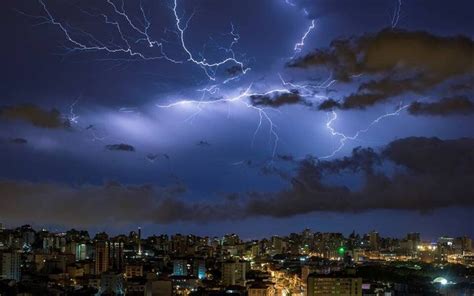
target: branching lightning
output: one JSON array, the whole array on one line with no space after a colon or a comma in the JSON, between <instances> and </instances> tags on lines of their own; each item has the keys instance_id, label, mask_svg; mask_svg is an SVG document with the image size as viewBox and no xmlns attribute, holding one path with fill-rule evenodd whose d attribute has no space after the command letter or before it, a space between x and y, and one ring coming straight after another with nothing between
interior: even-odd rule
<instances>
[{"instance_id":1,"label":"branching lightning","mask_svg":"<svg viewBox=\"0 0 474 296\"><path fill-rule=\"evenodd\" d=\"M336 130L332 125L338 118L337 114L333 109L332 114L332 118L329 118L326 124L326 127L330 132L332 136L336 136L340 138L339 145L331 154L324 156L318 158L322 159L326 159L334 157L337 153L341 151L345 145L347 140L356 140L360 135L369 131L373 126L377 124L382 120L388 117L398 116L405 109L409 107L409 105L404 105L400 104L399 108L395 112L387 113L378 117L374 120L364 129L359 130L353 136L348 136L345 134Z\"/></svg>"},{"instance_id":2,"label":"branching lightning","mask_svg":"<svg viewBox=\"0 0 474 296\"><path fill-rule=\"evenodd\" d=\"M319 95L317 94L322 90L324 90L332 86L338 80L332 79L332 72L327 79L322 82L318 84L312 83L306 83L302 84L289 82L285 80L279 72L278 74L279 78L283 85L291 88L297 90L302 97L309 98L315 98L319 100L328 99L327 96Z\"/></svg>"},{"instance_id":3,"label":"branching lightning","mask_svg":"<svg viewBox=\"0 0 474 296\"><path fill-rule=\"evenodd\" d=\"M165 52L163 39L159 41L152 38L150 34L151 21L147 17L141 2L139 6L143 25L139 26L132 21L133 17L129 16L124 7L124 1L119 7L111 0L105 0L112 8L116 18L122 19L123 21L112 20L106 13L94 14L81 10L90 16L99 17L103 20L105 24L113 26L120 37L122 44L116 44L111 41L104 42L94 36L90 33L78 28L73 28L69 25L60 21L54 17L44 0L38 0L46 16L36 16L36 18L43 20L41 24L46 23L52 24L60 28L65 37L74 47L69 48L69 52L80 51L100 51L109 54L127 54L132 60L136 59L143 60L165 60L172 63L179 64L186 62L190 62L202 68L207 77L211 80L215 80L216 71L221 66L228 64L233 64L239 67L242 74L245 74L251 69L244 66L244 62L237 60L233 47L238 41L240 37L236 32L233 24L230 34L232 37L232 42L225 52L230 56L221 60L210 62L205 57L197 58L194 56L186 42L185 37L191 16L185 23L178 14L177 9L178 4L177 0L173 0L172 10L180 46L187 57L183 60L172 58ZM158 49L153 55L147 54L140 50L138 45L144 41L149 48ZM124 24L128 30L132 31L139 36L133 39L130 35L124 33ZM75 35L81 33L84 38L76 38ZM118 58L117 60L127 60Z\"/></svg>"},{"instance_id":4,"label":"branching lightning","mask_svg":"<svg viewBox=\"0 0 474 296\"><path fill-rule=\"evenodd\" d=\"M110 26L119 37L119 44L112 41L103 41L87 31L72 26L56 18L46 4L45 0L38 0L44 12L44 16L34 16L44 24L51 24L58 27L71 47L67 47L69 52L103 52L113 57L103 60L142 61L163 60L176 64L191 63L201 68L210 82L208 86L196 90L202 94L199 99L180 100L166 105L155 105L159 108L166 109L186 105L192 105L196 110L186 121L192 120L202 111L205 106L226 103L237 103L257 112L259 118L253 135L252 146L264 122L268 123L270 136L273 140L272 157L276 155L279 139L277 128L268 112L275 109L252 104L250 97L255 96L265 96L290 93L296 90L300 96L306 100L326 100L327 96L318 94L338 82L330 74L326 80L320 83L303 82L297 83L286 81L278 74L284 88L277 88L261 93L252 91L253 82L237 96L224 96L214 99L207 99L208 95L216 95L220 93L220 87L239 78L250 70L243 62L237 58L234 49L240 38L232 22L230 32L226 34L232 38L229 47L218 47L225 53L225 57L214 60L207 59L202 53L195 54L186 40L187 30L194 13L186 19L178 13L178 0L170 0L172 4L170 8L174 19L174 30L165 29L165 32L172 32L176 36L178 45L184 57L180 58L175 58L166 53L165 46L169 41L154 38L151 33L152 22L145 12L143 5L139 2L139 16L132 16L127 13L124 1L119 2L114 0L105 0L112 12L95 14L81 9L87 15L101 20L106 26ZM349 136L337 130L332 126L339 116L332 110L332 115L325 124L331 135L339 138L339 145L333 152L320 158L324 159L333 157L342 150L347 141L353 141L384 119L388 117L398 116L408 105L400 105L396 111L382 115L374 120L364 129L357 131L354 135ZM316 27L317 19L312 19L310 24L293 48L293 58L302 51L309 35ZM219 83L215 82L218 68L225 65L231 65L238 69L238 75L226 79ZM402 0L398 0L398 5L391 19L392 28L396 27L400 18ZM70 107L69 114L66 118L71 124L77 124L79 118L74 111L77 100ZM92 125L85 130L90 130L95 140L103 141L108 136L98 137ZM132 108L122 108L118 111L128 113L136 111ZM284 0L290 6L297 6L290 0ZM152 162L157 158L152 154L148 159ZM305 15L309 15L308 11L303 8ZM129 59L124 59L124 54Z\"/></svg>"},{"instance_id":5,"label":"branching lightning","mask_svg":"<svg viewBox=\"0 0 474 296\"><path fill-rule=\"evenodd\" d=\"M227 63L233 63L239 66L243 75L251 68L246 68L242 62L237 60L234 52L232 48L233 45L238 42L240 36L234 32L234 27L232 24L232 29L230 34L233 36L233 40L230 46L227 51L231 56L220 61L209 63L206 58L196 59L187 47L186 45L184 36L188 23L184 26L182 25L182 21L177 12L177 0L174 0L174 5L172 9L174 14L176 23L176 27L179 32L180 40L183 50L187 53L188 57L187 61L191 62L201 67L204 71L210 80L215 80L215 72L218 67Z\"/></svg>"},{"instance_id":6,"label":"branching lightning","mask_svg":"<svg viewBox=\"0 0 474 296\"><path fill-rule=\"evenodd\" d=\"M239 103L250 109L257 111L259 118L258 123L253 135L252 144L254 141L256 136L260 130L264 120L269 124L270 135L274 138L273 143L272 156L275 156L278 144L279 137L276 131L276 125L274 124L272 119L267 112L269 110L276 110L271 108L258 107L250 103L247 99L252 96L265 96L282 93L290 93L290 90L285 88L279 89L273 89L264 93L252 92L252 84L250 84L242 93L236 96L219 98L214 100L182 100L165 105L155 105L159 108L171 108L186 105L192 105L198 109L198 114L202 110L202 106L212 105L222 103L232 103L234 102ZM217 91L215 87L206 89L204 91ZM195 116L197 113L195 113L191 116Z\"/></svg>"}]
</instances>

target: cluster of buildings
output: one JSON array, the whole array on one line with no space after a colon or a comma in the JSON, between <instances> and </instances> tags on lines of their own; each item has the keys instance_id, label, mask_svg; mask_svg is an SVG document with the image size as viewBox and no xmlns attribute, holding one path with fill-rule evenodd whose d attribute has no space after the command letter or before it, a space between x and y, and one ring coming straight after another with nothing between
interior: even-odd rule
<instances>
[{"instance_id":1,"label":"cluster of buildings","mask_svg":"<svg viewBox=\"0 0 474 296\"><path fill-rule=\"evenodd\" d=\"M36 230L27 225L13 229L0 229L0 295L145 295L149 296L200 295L284 296L289 295L398 295L429 289L440 295L448 295L452 292L466 291L474 293L474 257L471 238L465 237L441 237L435 242L424 242L418 233L409 233L403 239L381 237L377 232L360 235L353 233L346 237L339 233L324 233L308 230L283 237L275 236L258 240L244 241L234 234L211 238L192 235L155 235L143 238L140 230L112 237L103 232L91 237L87 231L70 230L65 232L50 232L46 230ZM410 276L406 281L400 274L409 272ZM444 275L455 268L456 272Z\"/></svg>"}]
</instances>

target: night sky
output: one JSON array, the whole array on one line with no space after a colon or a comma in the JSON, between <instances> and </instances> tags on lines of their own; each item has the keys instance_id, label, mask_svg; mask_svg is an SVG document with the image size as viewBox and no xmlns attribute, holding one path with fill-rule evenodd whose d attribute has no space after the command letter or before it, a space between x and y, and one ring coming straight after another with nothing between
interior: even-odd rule
<instances>
[{"instance_id":1,"label":"night sky","mask_svg":"<svg viewBox=\"0 0 474 296\"><path fill-rule=\"evenodd\" d=\"M0 36L0 222L12 226L25 223L53 229L84 228L94 231L127 232L141 225L146 234L182 232L203 235L219 235L236 232L246 238L300 231L307 227L320 231L344 232L378 230L381 234L399 236L415 230L428 240L441 235L474 235L474 40L473 2L469 0L440 1L436 0L174 0L102 0L14 0L0 3Z\"/></svg>"}]
</instances>

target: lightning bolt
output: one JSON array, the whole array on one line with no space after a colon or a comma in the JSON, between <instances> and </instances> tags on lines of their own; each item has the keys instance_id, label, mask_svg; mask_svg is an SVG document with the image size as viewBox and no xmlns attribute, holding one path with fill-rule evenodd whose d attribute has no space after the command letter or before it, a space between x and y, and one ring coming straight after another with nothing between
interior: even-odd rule
<instances>
[{"instance_id":1,"label":"lightning bolt","mask_svg":"<svg viewBox=\"0 0 474 296\"><path fill-rule=\"evenodd\" d=\"M391 22L391 27L394 28L397 26L400 18L401 8L402 4L402 0L397 0L398 2L398 4L393 14Z\"/></svg>"},{"instance_id":2,"label":"lightning bolt","mask_svg":"<svg viewBox=\"0 0 474 296\"><path fill-rule=\"evenodd\" d=\"M336 121L338 117L337 113L333 109L332 114L332 118L329 118L326 124L326 128L330 131L331 135L339 137L339 145L331 154L324 156L318 158L322 159L326 159L334 157L337 153L341 151L345 145L348 140L356 140L360 135L369 131L373 126L377 124L382 120L389 117L398 116L405 109L409 107L409 105L402 105L401 103L397 110L393 112L384 114L378 117L374 120L364 129L359 130L353 136L348 136L343 133L336 130L332 125Z\"/></svg>"},{"instance_id":3,"label":"lightning bolt","mask_svg":"<svg viewBox=\"0 0 474 296\"><path fill-rule=\"evenodd\" d=\"M290 6L294 7L297 5L289 0L285 0L285 3Z\"/></svg>"},{"instance_id":4,"label":"lightning bolt","mask_svg":"<svg viewBox=\"0 0 474 296\"><path fill-rule=\"evenodd\" d=\"M235 64L239 66L242 73L244 74L251 68L246 68L242 62L237 60L233 51L232 46L237 43L240 37L239 35L234 33L234 27L232 24L232 30L230 34L234 37L230 47L228 48L227 52L231 54L231 56L220 61L210 63L204 58L200 59L196 59L186 45L184 35L185 35L185 31L188 25L182 26L182 21L177 12L177 0L174 0L174 5L172 9L173 11L176 23L176 27L179 32L180 40L183 50L187 53L188 57L187 61L191 62L201 67L204 71L210 80L215 80L215 72L218 67L230 62Z\"/></svg>"},{"instance_id":5,"label":"lightning bolt","mask_svg":"<svg viewBox=\"0 0 474 296\"><path fill-rule=\"evenodd\" d=\"M322 90L326 89L336 83L331 74L326 80L318 84L305 82L299 83L287 82L279 73L279 77L284 88L275 88L263 93L252 92L253 82L239 94L234 96L226 96L216 99L206 99L207 95L217 95L220 91L220 86L228 83L237 79L252 69L245 66L243 61L237 59L234 48L241 38L232 23L229 35L232 39L229 47L218 47L225 52L225 57L212 60L204 57L202 53L195 54L186 40L187 31L194 12L185 21L178 11L178 0L172 0L171 8L175 30L164 30L174 33L184 58L180 59L174 58L167 54L164 47L168 41L161 39L157 40L152 37L150 30L152 24L145 12L143 5L139 2L140 17L138 22L136 16L131 16L126 12L124 0L118 6L114 0L105 0L112 10L111 16L104 13L95 14L82 10L85 14L102 20L105 25L114 29L120 38L120 45L110 41L102 41L87 31L74 27L56 18L46 4L45 0L38 0L44 12L44 16L33 16L40 20L42 24L51 24L59 28L71 47L67 48L69 52L104 52L109 55L115 55L111 60L120 60L129 61L142 60L146 61L157 60L163 60L176 64L191 63L202 69L211 84L196 91L203 93L199 99L191 100L181 100L165 105L155 105L159 108L166 109L186 105L193 105L197 110L186 120L192 120L207 106L225 103L227 104L238 103L256 112L259 118L252 139L252 146L264 122L268 123L270 136L273 140L272 157L276 156L279 139L277 128L268 111L279 111L272 108L253 105L249 99L253 96L266 96L274 94L289 93L296 89L302 97L320 100L328 98L318 93ZM331 135L339 138L339 146L330 154L319 158L331 158L343 149L347 141L355 140L360 136L382 120L388 117L398 116L408 105L400 106L396 111L382 115L374 120L364 129L357 131L354 135L349 136L337 130L332 126L339 116L332 110L332 116L325 124ZM220 67L230 64L238 68L240 75L225 79L221 84L215 83L217 71ZM301 38L293 47L294 56L301 52L310 33L315 29L317 20L313 19ZM399 22L402 0L398 0L398 5L391 20L391 25L394 29ZM77 124L79 118L74 111L77 100L70 106L68 120L72 123ZM102 141L109 136L99 137L92 128L90 130L95 140ZM129 108L122 108L119 112L134 112ZM284 0L289 6L297 6L290 0ZM144 46L152 50L151 52L142 50ZM124 55L128 56L129 60L120 57ZM307 9L302 10L308 15Z\"/></svg>"},{"instance_id":6,"label":"lightning bolt","mask_svg":"<svg viewBox=\"0 0 474 296\"><path fill-rule=\"evenodd\" d=\"M79 116L75 114L75 113L74 109L76 104L78 103L79 99L78 97L70 106L69 109L69 115L65 117L67 121L72 124L77 124L78 122Z\"/></svg>"},{"instance_id":7,"label":"lightning bolt","mask_svg":"<svg viewBox=\"0 0 474 296\"><path fill-rule=\"evenodd\" d=\"M293 59L295 55L301 52L305 44L305 41L308 36L312 30L314 30L316 25L316 21L314 18L311 22L310 26L307 29L301 38L299 42L297 42L294 46L294 54Z\"/></svg>"},{"instance_id":8,"label":"lightning bolt","mask_svg":"<svg viewBox=\"0 0 474 296\"><path fill-rule=\"evenodd\" d=\"M228 64L234 64L239 67L242 74L246 74L251 68L245 67L243 62L237 59L233 47L238 42L240 37L235 31L233 24L230 34L232 37L231 45L225 50L229 56L221 60L210 62L204 57L196 58L190 50L185 38L186 30L193 15L185 22L182 19L178 14L177 9L178 5L177 0L173 0L172 10L180 46L187 58L184 60L175 59L165 53L163 40L158 41L152 38L150 32L151 22L146 15L141 1L139 5L143 25L137 25L132 21L133 17L129 16L124 7L124 0L119 7L111 0L105 0L111 7L117 18L119 18L123 21L112 20L106 13L94 14L81 10L88 15L101 18L105 24L113 27L120 37L122 45L116 44L110 41L104 42L95 37L90 33L78 28L74 28L69 25L58 20L51 12L44 0L38 0L45 14L44 16L32 16L42 20L41 24L49 23L58 27L68 42L72 44L72 48L68 48L68 52L81 51L100 51L109 54L123 54L128 55L131 59L118 58L109 60L133 61L137 59L146 61L153 60L165 60L172 63L179 64L186 62L192 63L200 67L211 81L216 80L216 72L219 67ZM157 49L153 55L147 54L140 50L138 45L144 42L150 48ZM134 39L128 34L124 34L125 29L134 32L138 37ZM85 38L79 38L75 36L80 33Z\"/></svg>"},{"instance_id":9,"label":"lightning bolt","mask_svg":"<svg viewBox=\"0 0 474 296\"><path fill-rule=\"evenodd\" d=\"M277 89L273 89L263 93L255 92L251 91L253 84L250 84L243 92L236 96L226 97L213 100L181 100L165 105L155 105L159 108L171 108L186 105L192 105L199 109L197 112L201 112L203 106L213 105L223 103L239 103L250 109L255 110L260 117L253 135L252 144L254 143L255 138L259 132L264 121L266 121L269 125L269 132L273 139L272 158L276 155L277 146L278 146L279 137L276 131L276 126L267 111L270 110L279 111L272 108L259 107L251 104L248 100L249 97L254 96L266 96L274 94L288 93L292 92L285 88ZM215 87L205 89L205 91L217 91ZM196 112L195 114L191 116L196 116Z\"/></svg>"},{"instance_id":10,"label":"lightning bolt","mask_svg":"<svg viewBox=\"0 0 474 296\"><path fill-rule=\"evenodd\" d=\"M324 100L329 98L323 95L318 94L321 90L325 90L338 81L332 78L332 73L330 73L327 79L322 82L318 84L312 83L306 83L302 84L290 82L285 80L279 72L278 74L279 78L283 85L289 87L293 89L298 90L299 95L305 98L315 98L319 101Z\"/></svg>"}]
</instances>

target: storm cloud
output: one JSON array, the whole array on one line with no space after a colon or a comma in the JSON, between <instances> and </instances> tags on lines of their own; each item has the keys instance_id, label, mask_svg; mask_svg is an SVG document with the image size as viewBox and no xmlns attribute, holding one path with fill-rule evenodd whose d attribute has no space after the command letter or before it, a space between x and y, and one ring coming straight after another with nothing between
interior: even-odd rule
<instances>
[{"instance_id":1,"label":"storm cloud","mask_svg":"<svg viewBox=\"0 0 474 296\"><path fill-rule=\"evenodd\" d=\"M180 197L186 192L186 187L180 184L167 187L153 187L148 185L128 186L113 182L101 186L93 185L73 186L56 183L38 183L15 181L0 181L0 192L2 192L2 207L0 207L0 215L5 220L22 223L26 221L38 224L57 224L71 226L88 226L117 223L170 223L178 221L203 221L221 218L217 213L226 213L224 206L200 204L187 202Z\"/></svg>"},{"instance_id":2,"label":"storm cloud","mask_svg":"<svg viewBox=\"0 0 474 296\"><path fill-rule=\"evenodd\" d=\"M378 209L398 209L424 212L440 208L454 206L474 206L474 187L470 184L474 183L474 139L442 140L435 138L407 138L392 142L378 153L371 149L356 148L351 156L331 161L319 161L313 158L305 159L298 164L297 173L288 189L272 193L253 192L249 194L250 199L245 206L244 212L250 216L286 217L313 212L359 212ZM340 174L345 172L350 173L358 172L363 174L364 180L361 189L354 190L342 185L328 185L323 181L326 174ZM393 163L399 167L391 176L376 169L384 161Z\"/></svg>"},{"instance_id":3,"label":"storm cloud","mask_svg":"<svg viewBox=\"0 0 474 296\"><path fill-rule=\"evenodd\" d=\"M135 152L135 147L131 145L122 143L118 144L113 144L107 145L104 147L108 150L113 151L120 151L131 152Z\"/></svg>"},{"instance_id":4,"label":"storm cloud","mask_svg":"<svg viewBox=\"0 0 474 296\"><path fill-rule=\"evenodd\" d=\"M282 218L313 212L361 212L380 209L397 209L423 212L451 206L461 206L474 207L474 139L441 140L437 138L418 138L414 137L397 140L377 151L371 148L355 148L351 155L338 159L322 161L312 157L296 162L295 176L281 175L277 169L273 173L290 182L288 188L274 192L229 193L232 197L214 201L200 201L185 199L186 187L181 184L164 187L154 187L147 185L124 185L116 183L109 183L102 186L94 185L74 186L56 183L37 183L18 181L0 181L0 189L4 206L0 208L0 216L9 221L32 221L36 223L52 223L73 226L84 226L111 223L151 223L166 224L180 221L201 222L242 219L261 216ZM352 189L347 186L327 183L325 178L330 175L357 174L364 178L360 188ZM390 175L379 168L388 162L397 168Z\"/></svg>"},{"instance_id":5,"label":"storm cloud","mask_svg":"<svg viewBox=\"0 0 474 296\"><path fill-rule=\"evenodd\" d=\"M250 96L250 100L252 105L257 106L279 107L286 105L299 104L304 104L308 105L308 103L301 97L297 91L293 91L286 93L279 93L275 95L265 94L267 95L254 95Z\"/></svg>"},{"instance_id":6,"label":"storm cloud","mask_svg":"<svg viewBox=\"0 0 474 296\"><path fill-rule=\"evenodd\" d=\"M414 102L409 106L408 111L410 114L417 115L427 115L438 116L457 115L455 114L464 115L474 114L474 104L471 100L464 96L458 96L454 97L444 98L436 102Z\"/></svg>"},{"instance_id":7,"label":"storm cloud","mask_svg":"<svg viewBox=\"0 0 474 296\"><path fill-rule=\"evenodd\" d=\"M35 126L43 128L65 128L71 126L67 119L64 119L61 114L57 109L53 108L50 110L46 110L42 108L32 104L26 104L24 105L10 106L6 106L0 107L0 119L11 120L17 120L27 122Z\"/></svg>"},{"instance_id":8,"label":"storm cloud","mask_svg":"<svg viewBox=\"0 0 474 296\"><path fill-rule=\"evenodd\" d=\"M362 74L368 76L369 80L361 83L356 92L346 96L338 105L333 102L322 105L319 109L326 109L336 107L344 109L362 109L390 99L394 97L408 92L423 93L444 82L474 73L474 41L467 36L443 37L437 36L427 32L418 31L414 32L402 30L390 30L386 29L374 34L367 34L363 36L334 40L327 49L317 50L292 62L287 66L306 69L320 66L328 68L333 74L335 79L341 82L351 82Z\"/></svg>"}]
</instances>

